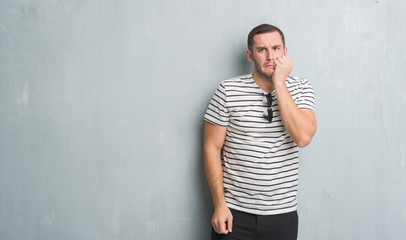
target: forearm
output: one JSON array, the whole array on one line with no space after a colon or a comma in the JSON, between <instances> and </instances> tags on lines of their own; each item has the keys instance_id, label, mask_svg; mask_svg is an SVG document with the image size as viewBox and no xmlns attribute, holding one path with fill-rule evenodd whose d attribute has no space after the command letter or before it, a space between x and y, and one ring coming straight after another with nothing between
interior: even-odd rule
<instances>
[{"instance_id":1,"label":"forearm","mask_svg":"<svg viewBox=\"0 0 406 240\"><path fill-rule=\"evenodd\" d=\"M215 207L213 215L211 222L214 230L220 234L226 234L232 232L233 218L232 214L229 208L227 207L224 194L223 179L223 173L220 155L221 148L209 146L205 146L205 164L206 174L210 189L212 195L213 203Z\"/></svg>"},{"instance_id":2,"label":"forearm","mask_svg":"<svg viewBox=\"0 0 406 240\"><path fill-rule=\"evenodd\" d=\"M221 161L220 157L220 153L221 149L216 149L209 146L205 146L205 160L204 158L207 181L209 185L212 196L214 206L216 207L225 205L225 201L223 183L223 173Z\"/></svg>"},{"instance_id":3,"label":"forearm","mask_svg":"<svg viewBox=\"0 0 406 240\"><path fill-rule=\"evenodd\" d=\"M288 133L295 142L299 147L303 147L307 146L310 142L316 130L316 123L313 112L299 109L292 98L292 97L285 84L281 84L279 85L275 85L275 88L277 95L279 109L284 126Z\"/></svg>"}]
</instances>

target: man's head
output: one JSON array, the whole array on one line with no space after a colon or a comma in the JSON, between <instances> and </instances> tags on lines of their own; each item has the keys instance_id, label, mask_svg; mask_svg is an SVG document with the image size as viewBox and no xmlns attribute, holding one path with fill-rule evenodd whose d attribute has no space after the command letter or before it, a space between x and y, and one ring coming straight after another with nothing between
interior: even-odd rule
<instances>
[{"instance_id":1,"label":"man's head","mask_svg":"<svg viewBox=\"0 0 406 240\"><path fill-rule=\"evenodd\" d=\"M254 70L253 74L258 77L269 79L271 78L276 66L275 62L279 57L287 55L287 49L285 45L284 35L277 27L267 24L263 24L256 27L249 33L248 38L248 49L246 53L248 61L253 62L254 64Z\"/></svg>"},{"instance_id":2,"label":"man's head","mask_svg":"<svg viewBox=\"0 0 406 240\"><path fill-rule=\"evenodd\" d=\"M277 32L280 34L283 43L283 47L285 47L285 40L283 32L278 28L275 26L268 24L262 24L252 29L248 36L247 45L248 43L248 48L252 53L254 42L254 36L258 34L266 33Z\"/></svg>"}]
</instances>

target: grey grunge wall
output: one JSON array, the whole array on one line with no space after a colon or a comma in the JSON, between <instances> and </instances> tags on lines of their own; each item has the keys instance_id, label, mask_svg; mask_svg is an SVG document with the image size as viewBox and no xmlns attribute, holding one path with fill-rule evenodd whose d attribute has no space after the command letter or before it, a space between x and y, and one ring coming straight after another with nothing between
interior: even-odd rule
<instances>
[{"instance_id":1,"label":"grey grunge wall","mask_svg":"<svg viewBox=\"0 0 406 240\"><path fill-rule=\"evenodd\" d=\"M288 52L295 66L292 74L307 78L312 82L315 92L318 129L312 144L301 150L299 194L299 239L328 240L343 239L397 240L406 239L406 112L406 70L405 66L406 46L406 2L399 0L292 1L257 0L253 1L232 0L214 1L175 0L171 1L145 0L87 1L31 0L1 0L0 5L0 239L10 240L39 239L128 239L151 240L155 239L202 240L209 239L212 204L204 173L202 153L203 115L214 90L222 80L250 72L253 66L245 60L246 40L248 32L257 25L265 22L279 26L285 33Z\"/></svg>"}]
</instances>

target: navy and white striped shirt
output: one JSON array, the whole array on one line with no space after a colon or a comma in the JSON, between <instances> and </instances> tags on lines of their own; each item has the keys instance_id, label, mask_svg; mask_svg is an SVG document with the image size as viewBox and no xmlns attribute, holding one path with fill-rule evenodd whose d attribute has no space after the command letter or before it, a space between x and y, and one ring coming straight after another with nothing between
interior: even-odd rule
<instances>
[{"instance_id":1,"label":"navy and white striped shirt","mask_svg":"<svg viewBox=\"0 0 406 240\"><path fill-rule=\"evenodd\" d=\"M253 80L252 73L223 81L216 90L207 109L204 120L220 126L227 127L227 131L223 149L223 167L224 189L226 201L230 208L254 214L269 215L291 212L297 210L297 202L296 198L298 185L298 147L286 131L281 119L275 90L271 94L273 99L272 103L273 119L271 123L263 117L267 107L263 100L265 92L260 89ZM312 86L308 80L289 76L286 81L286 85L296 105L301 109L308 109L314 111L314 95Z\"/></svg>"}]
</instances>

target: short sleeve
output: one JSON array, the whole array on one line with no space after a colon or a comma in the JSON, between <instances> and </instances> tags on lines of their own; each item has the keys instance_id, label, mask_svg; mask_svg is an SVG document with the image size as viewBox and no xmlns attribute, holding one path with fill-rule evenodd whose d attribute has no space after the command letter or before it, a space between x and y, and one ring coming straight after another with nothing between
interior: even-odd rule
<instances>
[{"instance_id":1,"label":"short sleeve","mask_svg":"<svg viewBox=\"0 0 406 240\"><path fill-rule=\"evenodd\" d=\"M301 82L299 97L297 98L295 102L299 109L307 109L313 111L315 111L315 101L313 88L309 80L303 79Z\"/></svg>"},{"instance_id":2,"label":"short sleeve","mask_svg":"<svg viewBox=\"0 0 406 240\"><path fill-rule=\"evenodd\" d=\"M218 86L211 100L204 116L204 119L209 122L219 126L226 127L228 126L229 118L229 112L227 108L227 100L226 91L224 86L223 83Z\"/></svg>"}]
</instances>

